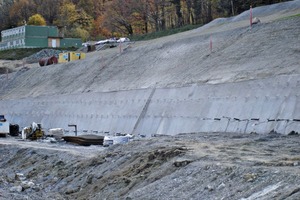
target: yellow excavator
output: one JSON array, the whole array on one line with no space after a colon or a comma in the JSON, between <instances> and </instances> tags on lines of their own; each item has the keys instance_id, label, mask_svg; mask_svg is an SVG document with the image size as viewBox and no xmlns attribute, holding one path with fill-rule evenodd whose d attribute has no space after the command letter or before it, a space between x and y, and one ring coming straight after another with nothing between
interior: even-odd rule
<instances>
[{"instance_id":1,"label":"yellow excavator","mask_svg":"<svg viewBox=\"0 0 300 200\"><path fill-rule=\"evenodd\" d=\"M44 135L44 130L43 132L42 128L41 124L40 124L33 122L30 127L27 127L23 128L22 133L22 139L27 139L36 140L42 138Z\"/></svg>"}]
</instances>

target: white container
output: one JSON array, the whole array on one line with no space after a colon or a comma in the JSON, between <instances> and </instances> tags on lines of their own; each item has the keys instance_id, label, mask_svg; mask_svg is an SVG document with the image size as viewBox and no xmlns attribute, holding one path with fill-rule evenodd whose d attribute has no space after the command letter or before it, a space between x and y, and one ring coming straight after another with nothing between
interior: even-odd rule
<instances>
[{"instance_id":1,"label":"white container","mask_svg":"<svg viewBox=\"0 0 300 200\"><path fill-rule=\"evenodd\" d=\"M106 146L108 146L116 144L123 144L128 143L131 137L126 135L127 136L105 136L104 139L103 145Z\"/></svg>"},{"instance_id":2,"label":"white container","mask_svg":"<svg viewBox=\"0 0 300 200\"><path fill-rule=\"evenodd\" d=\"M106 136L104 137L103 146L108 146L113 145L113 141L112 137Z\"/></svg>"},{"instance_id":3,"label":"white container","mask_svg":"<svg viewBox=\"0 0 300 200\"><path fill-rule=\"evenodd\" d=\"M5 135L5 137L8 133L9 135L9 122L5 121L7 122L0 122L0 133L1 135Z\"/></svg>"},{"instance_id":4,"label":"white container","mask_svg":"<svg viewBox=\"0 0 300 200\"><path fill-rule=\"evenodd\" d=\"M129 142L129 137L127 136L114 136L113 138L112 136L113 142L113 144L124 144Z\"/></svg>"}]
</instances>

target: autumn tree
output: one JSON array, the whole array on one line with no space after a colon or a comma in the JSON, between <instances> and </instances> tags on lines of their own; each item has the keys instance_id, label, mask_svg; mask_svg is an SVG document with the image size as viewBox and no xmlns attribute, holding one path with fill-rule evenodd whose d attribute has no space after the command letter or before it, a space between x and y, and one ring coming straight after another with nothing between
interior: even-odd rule
<instances>
[{"instance_id":1,"label":"autumn tree","mask_svg":"<svg viewBox=\"0 0 300 200\"><path fill-rule=\"evenodd\" d=\"M100 17L99 15L95 21L94 19L93 26L91 33L91 36L94 38L104 37L108 37L112 35L111 34L110 30L108 30L105 26L105 18L102 14Z\"/></svg>"},{"instance_id":2,"label":"autumn tree","mask_svg":"<svg viewBox=\"0 0 300 200\"><path fill-rule=\"evenodd\" d=\"M57 25L60 30L64 30L66 36L76 35L85 38L89 38L88 32L94 37L123 35L142 34L155 31L161 31L167 29L174 28L190 24L202 24L207 23L218 17L226 17L236 15L244 11L249 9L251 4L253 7L286 1L288 0L189 0L0 0L0 31L9 28L22 25L28 21L29 17L37 13L43 16L48 25Z\"/></svg>"},{"instance_id":3,"label":"autumn tree","mask_svg":"<svg viewBox=\"0 0 300 200\"><path fill-rule=\"evenodd\" d=\"M187 0L185 1L186 5L186 11L187 9L186 18L187 24L194 24L194 15L192 7L193 3L192 5L192 0Z\"/></svg>"},{"instance_id":4,"label":"autumn tree","mask_svg":"<svg viewBox=\"0 0 300 200\"><path fill-rule=\"evenodd\" d=\"M64 5L63 3L59 9L58 16L54 23L59 26L64 27L68 28L66 29L71 29L74 23L78 18L79 15L78 14L76 10L76 6L72 3L65 3Z\"/></svg>"},{"instance_id":5,"label":"autumn tree","mask_svg":"<svg viewBox=\"0 0 300 200\"><path fill-rule=\"evenodd\" d=\"M149 20L152 26L154 25L154 29L155 31L159 31L161 28L161 24L160 22L162 21L161 14L161 10L162 0L151 0L149 4Z\"/></svg>"},{"instance_id":6,"label":"autumn tree","mask_svg":"<svg viewBox=\"0 0 300 200\"><path fill-rule=\"evenodd\" d=\"M80 38L84 41L85 41L89 40L90 34L88 31L79 27L75 27L73 28L68 32L67 36L69 37Z\"/></svg>"},{"instance_id":7,"label":"autumn tree","mask_svg":"<svg viewBox=\"0 0 300 200\"><path fill-rule=\"evenodd\" d=\"M171 4L169 0L150 0L149 9L149 20L154 27L155 31L165 30L167 28L166 21L170 13L170 6Z\"/></svg>"},{"instance_id":8,"label":"autumn tree","mask_svg":"<svg viewBox=\"0 0 300 200\"><path fill-rule=\"evenodd\" d=\"M34 4L36 5L36 9L37 13L40 13L45 19L48 23L49 25L53 25L54 22L58 17L59 8L61 4L61 0L33 0Z\"/></svg>"},{"instance_id":9,"label":"autumn tree","mask_svg":"<svg viewBox=\"0 0 300 200\"><path fill-rule=\"evenodd\" d=\"M10 27L11 26L10 22L9 11L14 2L13 0L5 0L7 1L3 1L0 5L0 31Z\"/></svg>"},{"instance_id":10,"label":"autumn tree","mask_svg":"<svg viewBox=\"0 0 300 200\"><path fill-rule=\"evenodd\" d=\"M79 8L80 8L91 15L95 20L96 17L96 13L94 11L94 4L93 0L80 0L77 6Z\"/></svg>"},{"instance_id":11,"label":"autumn tree","mask_svg":"<svg viewBox=\"0 0 300 200\"><path fill-rule=\"evenodd\" d=\"M112 35L113 33L114 32L119 32L123 34L130 35L134 34L133 33L132 18L132 14L133 10L132 7L135 5L130 2L133 0L114 0L111 5L106 12L106 17L105 15L106 20L106 24L105 25L108 29L112 30Z\"/></svg>"},{"instance_id":12,"label":"autumn tree","mask_svg":"<svg viewBox=\"0 0 300 200\"><path fill-rule=\"evenodd\" d=\"M135 6L132 6L132 15L133 27L136 31L134 32L141 33L148 33L149 19L149 0L132 0L132 4Z\"/></svg>"},{"instance_id":13,"label":"autumn tree","mask_svg":"<svg viewBox=\"0 0 300 200\"><path fill-rule=\"evenodd\" d=\"M27 21L29 17L36 13L35 6L30 0L21 0L14 2L14 3L10 8L9 13L10 19L11 24L16 25L14 26L22 25Z\"/></svg>"},{"instance_id":14,"label":"autumn tree","mask_svg":"<svg viewBox=\"0 0 300 200\"><path fill-rule=\"evenodd\" d=\"M88 14L87 13L85 10L81 9L77 9L77 17L74 22L74 26L78 26L85 29L89 30L92 26L93 22L93 18Z\"/></svg>"},{"instance_id":15,"label":"autumn tree","mask_svg":"<svg viewBox=\"0 0 300 200\"><path fill-rule=\"evenodd\" d=\"M94 18L95 19L99 16L101 16L105 14L106 8L110 6L111 2L112 1L102 0L93 0L93 15L92 15Z\"/></svg>"},{"instance_id":16,"label":"autumn tree","mask_svg":"<svg viewBox=\"0 0 300 200\"><path fill-rule=\"evenodd\" d=\"M183 25L183 16L181 6L181 0L171 0L171 2L175 7L177 20L176 21L176 26L179 27Z\"/></svg>"},{"instance_id":17,"label":"autumn tree","mask_svg":"<svg viewBox=\"0 0 300 200\"><path fill-rule=\"evenodd\" d=\"M57 20L53 22L59 27L60 27L64 30L64 34L63 35L67 37L80 37L84 40L88 40L86 39L89 38L89 32L91 31L93 23L93 18L89 15L87 13L84 9L77 9L75 4L71 2L67 2L62 4L59 10Z\"/></svg>"},{"instance_id":18,"label":"autumn tree","mask_svg":"<svg viewBox=\"0 0 300 200\"><path fill-rule=\"evenodd\" d=\"M46 25L46 22L44 18L40 14L36 14L34 15L30 17L29 16L28 25L44 26Z\"/></svg>"}]
</instances>

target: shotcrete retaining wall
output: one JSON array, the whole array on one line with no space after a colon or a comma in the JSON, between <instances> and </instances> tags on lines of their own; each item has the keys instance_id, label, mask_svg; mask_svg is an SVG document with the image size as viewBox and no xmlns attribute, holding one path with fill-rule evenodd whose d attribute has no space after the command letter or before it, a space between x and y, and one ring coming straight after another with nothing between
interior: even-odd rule
<instances>
[{"instance_id":1,"label":"shotcrete retaining wall","mask_svg":"<svg viewBox=\"0 0 300 200\"><path fill-rule=\"evenodd\" d=\"M45 129L60 127L70 131L68 124L77 124L79 132L101 134L105 132L116 133L115 132L141 134L149 136L156 134L162 134L173 135L181 133L198 132L210 132L267 133L273 130L286 135L292 131L300 132L300 75L292 76L279 76L267 79L212 85L194 85L178 88L169 88L145 89L99 93L86 93L73 95L63 95L0 101L0 110L11 123L18 123L21 127L28 126L33 122L41 122Z\"/></svg>"}]
</instances>

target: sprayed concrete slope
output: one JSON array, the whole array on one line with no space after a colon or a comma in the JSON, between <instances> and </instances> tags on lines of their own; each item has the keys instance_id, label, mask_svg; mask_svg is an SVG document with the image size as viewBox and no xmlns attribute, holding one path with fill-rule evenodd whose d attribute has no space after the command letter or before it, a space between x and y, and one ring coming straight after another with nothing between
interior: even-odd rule
<instances>
[{"instance_id":1,"label":"sprayed concrete slope","mask_svg":"<svg viewBox=\"0 0 300 200\"><path fill-rule=\"evenodd\" d=\"M231 132L248 133L253 132L266 133L272 130L286 134L293 130L300 132L299 112L300 58L300 17L290 17L300 13L300 0L253 9L254 16L260 17L262 23L249 28L249 10L233 18L215 20L207 25L195 30L149 41L139 42L124 47L121 54L117 48L87 54L87 60L84 60L40 68L36 67L10 74L8 79L4 75L0 77L0 110L12 122L26 127L33 121L42 123L45 128L61 127L67 129L69 123L76 123L81 131L97 133L108 132L122 132L147 135L160 134L173 134L193 132ZM211 36L214 47L211 53L208 45Z\"/></svg>"}]
</instances>

